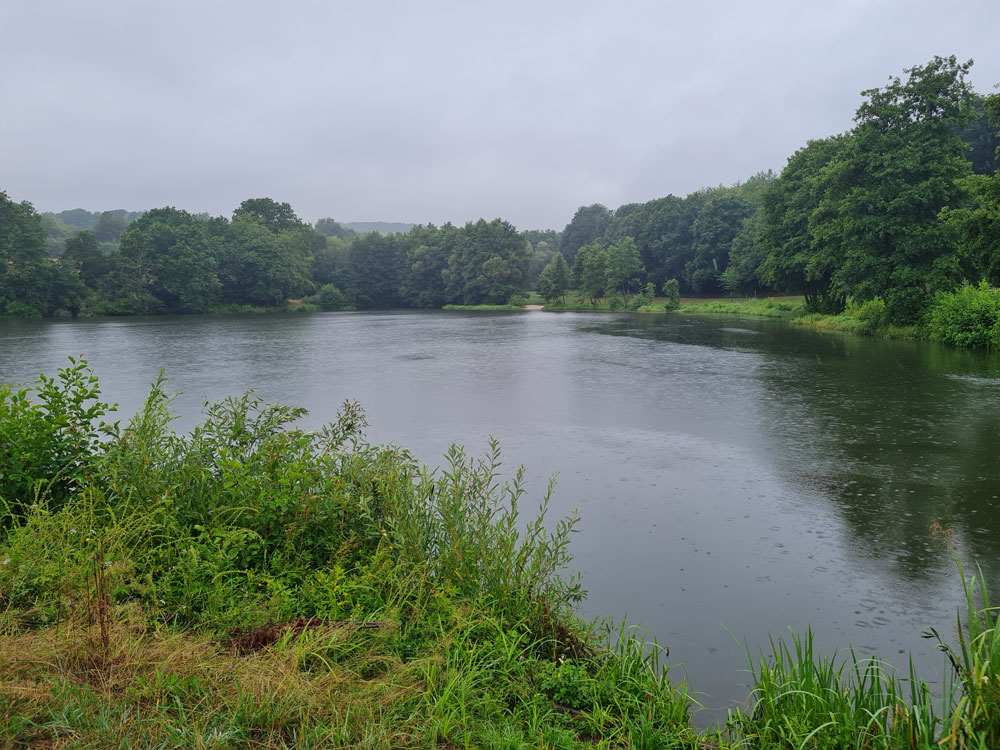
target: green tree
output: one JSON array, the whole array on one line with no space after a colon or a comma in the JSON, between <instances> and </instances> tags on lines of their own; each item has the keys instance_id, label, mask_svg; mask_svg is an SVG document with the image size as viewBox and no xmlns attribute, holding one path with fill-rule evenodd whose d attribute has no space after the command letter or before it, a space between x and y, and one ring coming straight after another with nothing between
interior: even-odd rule
<instances>
[{"instance_id":1,"label":"green tree","mask_svg":"<svg viewBox=\"0 0 1000 750\"><path fill-rule=\"evenodd\" d=\"M326 237L336 237L344 241L349 241L355 238L359 234L353 230L344 226L330 217L319 219L314 226L314 231Z\"/></svg>"},{"instance_id":2,"label":"green tree","mask_svg":"<svg viewBox=\"0 0 1000 750\"><path fill-rule=\"evenodd\" d=\"M326 241L321 248L313 248L312 257L310 264L310 278L316 285L333 284L337 286L343 286L347 280L346 276L348 263L349 246L337 236L326 237Z\"/></svg>"},{"instance_id":3,"label":"green tree","mask_svg":"<svg viewBox=\"0 0 1000 750\"><path fill-rule=\"evenodd\" d=\"M40 218L29 202L14 203L5 192L0 192L0 312L15 315L41 316L47 309L47 285L49 278L45 253L46 247L46 238Z\"/></svg>"},{"instance_id":4,"label":"green tree","mask_svg":"<svg viewBox=\"0 0 1000 750\"><path fill-rule=\"evenodd\" d=\"M557 252L550 263L544 268L539 277L538 284L538 292L545 300L551 302L557 299L563 299L570 285L570 269L561 253Z\"/></svg>"},{"instance_id":5,"label":"green tree","mask_svg":"<svg viewBox=\"0 0 1000 750\"><path fill-rule=\"evenodd\" d=\"M573 265L578 251L584 245L603 240L613 221L613 214L608 208L600 204L580 207L575 213L570 222L563 230L559 248L568 264Z\"/></svg>"},{"instance_id":6,"label":"green tree","mask_svg":"<svg viewBox=\"0 0 1000 750\"><path fill-rule=\"evenodd\" d=\"M527 244L520 236L515 227L508 222L498 219L488 222L480 218L476 223L467 223L458 236L456 244L449 257L447 268L443 272L448 302L460 304L503 304L524 289L530 258Z\"/></svg>"},{"instance_id":7,"label":"green tree","mask_svg":"<svg viewBox=\"0 0 1000 750\"><path fill-rule=\"evenodd\" d=\"M233 214L234 220L238 217L252 219L274 233L305 226L288 203L279 203L269 198L251 198L243 201Z\"/></svg>"},{"instance_id":8,"label":"green tree","mask_svg":"<svg viewBox=\"0 0 1000 750\"><path fill-rule=\"evenodd\" d=\"M658 285L667 279L681 277L686 264L693 258L693 225L702 207L708 198L708 193L700 191L685 198L670 195L639 205L623 206L616 211L614 223L608 234L616 239L628 236L634 238L648 278Z\"/></svg>"},{"instance_id":9,"label":"green tree","mask_svg":"<svg viewBox=\"0 0 1000 750\"><path fill-rule=\"evenodd\" d=\"M730 246L745 221L755 210L752 203L733 191L725 191L711 198L702 208L692 226L692 237L693 257L685 266L685 278L694 292L714 292L720 288L719 277L729 264Z\"/></svg>"},{"instance_id":10,"label":"green tree","mask_svg":"<svg viewBox=\"0 0 1000 750\"><path fill-rule=\"evenodd\" d=\"M680 306L680 287L678 279L667 279L662 286L662 295L666 298L664 305L667 310L677 310Z\"/></svg>"},{"instance_id":11,"label":"green tree","mask_svg":"<svg viewBox=\"0 0 1000 750\"><path fill-rule=\"evenodd\" d=\"M64 252L60 259L61 264L77 272L82 282L90 289L97 289L100 280L112 270L113 265L111 259L103 249L95 236L90 232L85 230L79 232L73 237L66 240Z\"/></svg>"},{"instance_id":12,"label":"green tree","mask_svg":"<svg viewBox=\"0 0 1000 750\"><path fill-rule=\"evenodd\" d=\"M406 258L406 244L405 235L383 235L377 232L370 232L357 238L351 245L349 251L349 264L352 276L351 294L360 307L371 308L389 308L398 307L400 303L399 286Z\"/></svg>"},{"instance_id":13,"label":"green tree","mask_svg":"<svg viewBox=\"0 0 1000 750\"><path fill-rule=\"evenodd\" d=\"M760 212L761 233L757 236L761 246L761 259L758 275L762 282L776 289L804 293L808 310L816 312L836 313L844 309L845 294L834 286L834 275L843 262L842 249L838 242L824 243L815 231L824 218L836 209L828 201L820 211L829 182L841 174L828 167L841 163L839 156L847 147L851 136L845 135L810 142L793 155L778 179L771 184L764 193Z\"/></svg>"},{"instance_id":14,"label":"green tree","mask_svg":"<svg viewBox=\"0 0 1000 750\"><path fill-rule=\"evenodd\" d=\"M994 286L1000 286L1000 173L994 171L992 174L978 173L968 177L963 182L968 200L961 204L943 209L941 217L946 226L951 230L961 260L965 278L970 281L985 279ZM1000 127L1000 94L995 94L983 100L980 105L989 113L989 126L995 133ZM996 146L996 156L1000 159L1000 146Z\"/></svg>"},{"instance_id":15,"label":"green tree","mask_svg":"<svg viewBox=\"0 0 1000 750\"><path fill-rule=\"evenodd\" d=\"M608 278L608 253L604 246L596 242L583 245L577 252L574 267L574 276L575 282L581 294L589 299L593 303L605 296Z\"/></svg>"},{"instance_id":16,"label":"green tree","mask_svg":"<svg viewBox=\"0 0 1000 750\"><path fill-rule=\"evenodd\" d=\"M612 243L606 250L606 286L608 290L620 291L626 299L631 292L638 288L644 269L635 241L629 236Z\"/></svg>"},{"instance_id":17,"label":"green tree","mask_svg":"<svg viewBox=\"0 0 1000 750\"><path fill-rule=\"evenodd\" d=\"M268 223L247 212L234 214L233 220L227 223L223 220L209 222L209 231L218 236L219 277L222 284L223 299L229 303L269 306L281 306L290 298L296 298L310 290L311 229L304 225L292 226L284 230L274 231Z\"/></svg>"},{"instance_id":18,"label":"green tree","mask_svg":"<svg viewBox=\"0 0 1000 750\"><path fill-rule=\"evenodd\" d=\"M98 241L103 242L114 242L119 240L127 225L125 217L117 213L108 211L100 214L92 227L91 231Z\"/></svg>"},{"instance_id":19,"label":"green tree","mask_svg":"<svg viewBox=\"0 0 1000 750\"><path fill-rule=\"evenodd\" d=\"M972 115L972 91L965 79L972 61L959 65L954 56L947 58L936 57L928 64L907 69L908 79L893 78L887 86L863 92L868 98L857 111L855 130L832 175L827 193L832 206L817 239L839 245L844 261L834 276L834 284L859 300L883 297L890 321L897 324L916 323L935 292L952 288L963 278L959 257L948 244L948 227L937 219L943 208L958 203L964 194L962 179L972 171L965 157L966 145L956 131Z\"/></svg>"},{"instance_id":20,"label":"green tree","mask_svg":"<svg viewBox=\"0 0 1000 750\"><path fill-rule=\"evenodd\" d=\"M760 211L756 211L745 219L740 229L732 240L729 252L729 263L719 278L721 286L731 293L751 294L757 292L760 287L758 272L762 259L760 239L762 218Z\"/></svg>"},{"instance_id":21,"label":"green tree","mask_svg":"<svg viewBox=\"0 0 1000 750\"><path fill-rule=\"evenodd\" d=\"M210 311L218 302L222 286L217 274L218 262L215 247L206 231L206 223L185 211L170 207L150 210L127 227L121 238L112 285L105 285L105 296L114 298L113 311L120 313L155 313L167 311L185 313Z\"/></svg>"},{"instance_id":22,"label":"green tree","mask_svg":"<svg viewBox=\"0 0 1000 750\"><path fill-rule=\"evenodd\" d=\"M445 278L450 258L459 244L462 231L450 224L437 228L432 225L414 227L407 236L408 246L404 269L400 283L400 295L402 303L409 306L421 308L438 308L445 304L447 300Z\"/></svg>"}]
</instances>

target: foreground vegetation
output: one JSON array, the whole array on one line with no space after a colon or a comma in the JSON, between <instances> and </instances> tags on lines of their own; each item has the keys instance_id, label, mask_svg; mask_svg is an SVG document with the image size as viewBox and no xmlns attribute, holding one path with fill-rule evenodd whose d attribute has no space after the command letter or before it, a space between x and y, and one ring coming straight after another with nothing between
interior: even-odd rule
<instances>
[{"instance_id":1,"label":"foreground vegetation","mask_svg":"<svg viewBox=\"0 0 1000 750\"><path fill-rule=\"evenodd\" d=\"M968 614L959 620L960 643L949 652L957 682L936 699L913 674L901 679L877 661L831 661L813 652L810 635L773 643L773 653L753 664L754 685L746 705L733 709L727 726L699 733L688 723L693 704L685 686L670 680L665 650L624 628L598 628L573 616L584 591L567 570L575 518L546 522L547 494L534 517L524 518L521 472L504 481L496 444L479 460L450 448L445 470L429 473L398 448L370 446L363 439L364 416L356 404L345 403L336 422L316 433L293 427L303 409L261 403L252 393L206 406L204 421L188 437L173 434L163 378L154 384L144 407L126 427L102 421L112 414L85 362L74 363L29 389L0 389L0 714L0 747L296 747L659 748L663 747L864 748L996 747L1000 739L1000 631L981 582L970 582Z\"/></svg>"}]
</instances>

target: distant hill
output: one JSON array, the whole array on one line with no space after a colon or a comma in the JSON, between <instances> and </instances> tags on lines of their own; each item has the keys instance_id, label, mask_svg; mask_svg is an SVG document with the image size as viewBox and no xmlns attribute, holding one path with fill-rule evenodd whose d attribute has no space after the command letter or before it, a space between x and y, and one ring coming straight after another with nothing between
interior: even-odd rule
<instances>
[{"instance_id":1,"label":"distant hill","mask_svg":"<svg viewBox=\"0 0 1000 750\"><path fill-rule=\"evenodd\" d=\"M81 229L90 229L96 224L102 213L106 213L123 218L127 223L135 220L142 215L144 211L129 211L125 209L117 209L105 212L97 211L92 212L82 208L78 208L51 214L63 224Z\"/></svg>"},{"instance_id":2,"label":"distant hill","mask_svg":"<svg viewBox=\"0 0 1000 750\"><path fill-rule=\"evenodd\" d=\"M408 232L416 225L411 223L395 222L342 222L342 226L353 230L361 234L375 231L383 235Z\"/></svg>"}]
</instances>

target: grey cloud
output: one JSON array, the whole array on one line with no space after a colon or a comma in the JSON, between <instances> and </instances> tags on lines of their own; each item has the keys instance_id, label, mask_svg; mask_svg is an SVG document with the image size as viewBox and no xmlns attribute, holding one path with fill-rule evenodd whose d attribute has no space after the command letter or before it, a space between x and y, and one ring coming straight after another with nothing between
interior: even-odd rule
<instances>
[{"instance_id":1,"label":"grey cloud","mask_svg":"<svg viewBox=\"0 0 1000 750\"><path fill-rule=\"evenodd\" d=\"M759 3L577 2L524 3L405 2L149 2L42 2L0 4L0 188L43 209L175 206L226 215L245 197L264 195L290 202L301 216L444 223L501 215L521 227L562 227L581 203L617 205L744 179L762 169L777 168L808 140L848 129L861 92L936 54L977 58L972 81L984 93L1000 80L1000 61L994 52L1000 7L990 2L937 3L900 0L819 4L774 0Z\"/></svg>"}]
</instances>

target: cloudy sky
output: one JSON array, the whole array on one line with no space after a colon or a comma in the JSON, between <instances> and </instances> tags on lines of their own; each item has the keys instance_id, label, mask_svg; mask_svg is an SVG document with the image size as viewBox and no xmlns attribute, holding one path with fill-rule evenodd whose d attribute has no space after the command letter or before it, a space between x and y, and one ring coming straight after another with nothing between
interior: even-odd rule
<instances>
[{"instance_id":1,"label":"cloudy sky","mask_svg":"<svg viewBox=\"0 0 1000 750\"><path fill-rule=\"evenodd\" d=\"M244 198L265 196L290 203L301 217L444 223L501 216L522 228L563 228L579 205L600 202L610 207L742 180L761 170L778 169L806 141L849 129L863 91L939 54L975 59L971 83L983 94L1000 82L1000 3L996 0L772 0L504 2L274 0L0 0L0 190L41 210L126 208L135 210L167 205L227 216Z\"/></svg>"}]
</instances>

